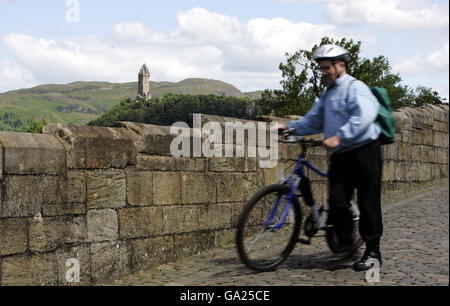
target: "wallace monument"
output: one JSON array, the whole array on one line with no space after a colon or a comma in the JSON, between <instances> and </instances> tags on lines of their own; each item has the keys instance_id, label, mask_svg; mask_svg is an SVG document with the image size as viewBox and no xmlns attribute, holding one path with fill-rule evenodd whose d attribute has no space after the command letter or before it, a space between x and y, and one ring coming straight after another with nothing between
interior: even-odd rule
<instances>
[{"instance_id":1,"label":"wallace monument","mask_svg":"<svg viewBox=\"0 0 450 306\"><path fill-rule=\"evenodd\" d=\"M150 93L150 82L149 84L150 76L150 72L148 68L145 63L144 63L138 75L138 94L136 98L137 101L144 101L149 99L152 97Z\"/></svg>"}]
</instances>

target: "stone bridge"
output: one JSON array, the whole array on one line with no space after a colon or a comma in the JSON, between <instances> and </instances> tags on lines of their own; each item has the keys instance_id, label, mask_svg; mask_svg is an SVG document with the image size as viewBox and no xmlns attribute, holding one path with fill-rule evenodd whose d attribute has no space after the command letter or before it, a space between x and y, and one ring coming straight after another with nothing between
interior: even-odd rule
<instances>
[{"instance_id":1,"label":"stone bridge","mask_svg":"<svg viewBox=\"0 0 450 306\"><path fill-rule=\"evenodd\" d=\"M224 244L233 240L237 218L246 200L260 187L277 181L287 172L292 170L299 153L298 145L278 142L278 161L273 168L260 168L261 155L252 156L248 139L244 142L245 157L173 157L170 150L171 143L178 136L170 134L170 127L123 122L112 128L52 125L46 126L43 134L0 132L0 285L72 285L69 272L79 268L80 278L76 284L85 285L109 282L131 273L186 257ZM384 164L383 193L405 189L412 184L448 178L449 139L448 134L449 105L440 106L428 105L420 108L404 108L395 112L397 133L395 143L383 147ZM326 201L326 181L313 173L309 173L313 183L313 195L321 202ZM322 169L327 169L328 155L323 148L311 148L307 157ZM215 122L222 127L228 122L249 122L231 118L202 115L202 123ZM283 118L263 117L265 123L288 120ZM242 148L235 138L232 142L235 152ZM189 119L191 133L196 133Z\"/></svg>"}]
</instances>

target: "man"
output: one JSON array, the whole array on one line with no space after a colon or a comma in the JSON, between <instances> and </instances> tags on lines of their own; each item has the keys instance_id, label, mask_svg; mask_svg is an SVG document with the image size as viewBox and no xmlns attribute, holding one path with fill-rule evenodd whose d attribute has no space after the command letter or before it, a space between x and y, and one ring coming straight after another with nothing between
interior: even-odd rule
<instances>
[{"instance_id":1,"label":"man","mask_svg":"<svg viewBox=\"0 0 450 306\"><path fill-rule=\"evenodd\" d=\"M377 116L379 105L377 100L367 85L346 73L346 64L349 58L349 52L340 46L332 45L323 45L315 51L313 58L318 64L322 76L322 80L327 87L313 107L302 119L279 125L278 129L294 128L296 134L301 136L321 133L325 133L324 147L333 152L330 159L329 184L330 223L335 226L339 242L344 252L351 252L353 242L352 238L353 226L352 217L349 213L348 206L356 187L357 193L357 199L360 211L359 231L366 245L366 249L362 258L352 266L358 271L370 269L375 258L381 264L380 239L383 230L381 210L381 178L382 164L381 149L379 139L380 129L374 122Z\"/></svg>"}]
</instances>

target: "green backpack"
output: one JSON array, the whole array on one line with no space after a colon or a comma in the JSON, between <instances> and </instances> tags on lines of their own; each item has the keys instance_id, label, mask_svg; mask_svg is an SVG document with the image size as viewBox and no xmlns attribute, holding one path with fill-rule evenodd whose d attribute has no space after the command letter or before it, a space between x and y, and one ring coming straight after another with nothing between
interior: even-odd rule
<instances>
[{"instance_id":1,"label":"green backpack","mask_svg":"<svg viewBox=\"0 0 450 306\"><path fill-rule=\"evenodd\" d=\"M379 103L379 110L377 118L374 122L381 128L380 140L382 145L387 144L392 144L395 140L395 135L396 131L395 126L395 118L392 113L391 102L386 89L379 87L369 87L377 99Z\"/></svg>"},{"instance_id":2,"label":"green backpack","mask_svg":"<svg viewBox=\"0 0 450 306\"><path fill-rule=\"evenodd\" d=\"M379 108L378 115L374 123L380 127L381 133L379 138L382 145L389 144L395 142L395 135L396 131L395 126L395 117L392 115L391 102L386 89L384 88L372 86L373 87L369 87L372 92L377 99L379 103ZM347 95L351 84L357 79L353 79L349 84L347 90Z\"/></svg>"}]
</instances>

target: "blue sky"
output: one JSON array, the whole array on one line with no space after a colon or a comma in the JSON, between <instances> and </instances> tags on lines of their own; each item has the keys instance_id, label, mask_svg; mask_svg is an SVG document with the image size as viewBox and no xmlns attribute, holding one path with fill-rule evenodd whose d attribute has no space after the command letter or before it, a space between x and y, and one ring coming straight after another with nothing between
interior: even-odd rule
<instances>
[{"instance_id":1,"label":"blue sky","mask_svg":"<svg viewBox=\"0 0 450 306\"><path fill-rule=\"evenodd\" d=\"M230 83L243 91L280 87L281 75L277 65L285 59L284 53L310 48L324 36L336 38L348 37L362 42L361 56L371 58L382 54L388 58L394 72L399 72L404 84L414 87L421 85L433 88L448 99L449 43L449 9L448 0L230 0L205 0L201 1L181 0L154 1L54 0L29 1L21 0L0 0L0 92L50 83L61 84L76 81L98 81L121 82L136 81L139 68L145 62L149 67L153 81L178 81L191 77L219 79ZM73 20L78 15L80 20Z\"/></svg>"}]
</instances>

